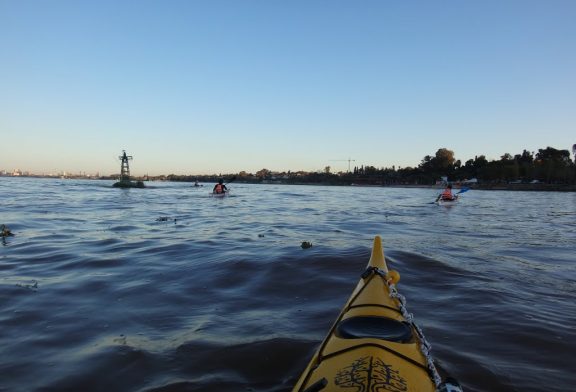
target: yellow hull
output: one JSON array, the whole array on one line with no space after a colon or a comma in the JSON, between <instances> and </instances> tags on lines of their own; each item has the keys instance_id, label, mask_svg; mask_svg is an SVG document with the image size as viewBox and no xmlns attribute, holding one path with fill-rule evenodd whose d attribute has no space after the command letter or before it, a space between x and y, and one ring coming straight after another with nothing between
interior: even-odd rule
<instances>
[{"instance_id":1,"label":"yellow hull","mask_svg":"<svg viewBox=\"0 0 576 392\"><path fill-rule=\"evenodd\" d=\"M316 391L329 392L381 392L385 391L434 392L436 388L429 371L427 360L420 348L421 341L417 330L403 317L398 299L390 297L390 288L386 280L397 281L400 276L394 271L389 271L386 265L380 236L376 236L368 267L327 336L294 387L292 392L312 392Z\"/></svg>"}]
</instances>

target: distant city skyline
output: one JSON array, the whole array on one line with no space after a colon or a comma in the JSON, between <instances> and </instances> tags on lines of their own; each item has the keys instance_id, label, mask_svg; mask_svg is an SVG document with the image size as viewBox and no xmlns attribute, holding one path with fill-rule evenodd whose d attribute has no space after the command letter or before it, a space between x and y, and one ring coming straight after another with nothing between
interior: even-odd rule
<instances>
[{"instance_id":1,"label":"distant city skyline","mask_svg":"<svg viewBox=\"0 0 576 392\"><path fill-rule=\"evenodd\" d=\"M99 172L91 173L81 171L75 172L60 171L52 172L34 172L26 170L22 170L18 169L8 170L0 168L0 175L5 176L63 176L72 175L76 176L93 177L99 177L101 176Z\"/></svg>"},{"instance_id":2,"label":"distant city skyline","mask_svg":"<svg viewBox=\"0 0 576 392\"><path fill-rule=\"evenodd\" d=\"M299 0L280 2L221 0L210 1L130 2L103 0L99 2L0 0L0 12L4 16L0 28L0 169L45 173L58 172L114 174L119 171L122 149L134 157L130 167L134 175L203 174L254 172L264 168L274 171L319 171L330 165L333 172L347 171L349 158L355 160L351 166L414 167L441 148L451 149L462 163L481 154L494 161L505 153L516 154L548 147L569 151L576 140L576 22L576 2L569 0L541 1L523 0L468 2L449 0L440 3L421 0L412 2Z\"/></svg>"}]
</instances>

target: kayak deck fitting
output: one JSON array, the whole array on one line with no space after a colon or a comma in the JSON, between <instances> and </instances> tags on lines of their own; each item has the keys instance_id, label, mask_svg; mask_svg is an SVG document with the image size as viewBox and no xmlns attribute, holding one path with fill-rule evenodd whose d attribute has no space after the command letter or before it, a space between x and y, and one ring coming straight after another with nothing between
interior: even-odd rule
<instances>
[{"instance_id":1,"label":"kayak deck fitting","mask_svg":"<svg viewBox=\"0 0 576 392\"><path fill-rule=\"evenodd\" d=\"M367 269L324 340L294 387L292 392L342 391L366 392L387 391L396 392L405 391L412 392L461 391L458 383L451 379L442 383L429 352L430 346L406 309L404 297L396 291L395 285L399 280L399 274L387 268L380 236L376 235Z\"/></svg>"}]
</instances>

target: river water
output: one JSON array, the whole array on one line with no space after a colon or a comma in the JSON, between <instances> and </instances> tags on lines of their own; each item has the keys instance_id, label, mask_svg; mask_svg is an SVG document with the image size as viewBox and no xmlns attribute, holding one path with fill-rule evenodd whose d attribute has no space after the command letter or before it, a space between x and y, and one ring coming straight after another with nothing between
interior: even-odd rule
<instances>
[{"instance_id":1,"label":"river water","mask_svg":"<svg viewBox=\"0 0 576 392\"><path fill-rule=\"evenodd\" d=\"M213 184L197 188L188 183L152 182L147 189L115 189L109 181L39 179L0 177L0 223L7 225L15 235L3 239L0 249L0 391L228 391L289 392L351 293L367 263L374 235L381 235L388 264L402 274L398 290L407 297L409 309L433 346L432 353L440 368L458 379L467 391L572 391L576 382L574 366L576 346L576 193L483 191L473 190L465 193L457 206L448 207L432 204L439 190L423 189L229 184L232 196L220 199L207 196ZM307 250L300 246L304 240L314 244Z\"/></svg>"}]
</instances>

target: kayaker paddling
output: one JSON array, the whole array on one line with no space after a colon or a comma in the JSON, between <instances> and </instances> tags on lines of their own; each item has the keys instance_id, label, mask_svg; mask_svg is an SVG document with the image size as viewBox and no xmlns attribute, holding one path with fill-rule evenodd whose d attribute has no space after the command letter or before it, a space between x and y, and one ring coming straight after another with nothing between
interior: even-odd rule
<instances>
[{"instance_id":1,"label":"kayaker paddling","mask_svg":"<svg viewBox=\"0 0 576 392\"><path fill-rule=\"evenodd\" d=\"M452 192L452 185L450 184L448 184L444 190L441 195L441 199L451 201L455 199L456 197Z\"/></svg>"},{"instance_id":2,"label":"kayaker paddling","mask_svg":"<svg viewBox=\"0 0 576 392\"><path fill-rule=\"evenodd\" d=\"M236 179L236 176L231 177L225 184L224 181L222 178L219 179L217 184L214 187L212 191L212 192L208 194L212 197L222 198L230 195L230 189L228 189L226 185L232 182Z\"/></svg>"},{"instance_id":3,"label":"kayaker paddling","mask_svg":"<svg viewBox=\"0 0 576 392\"><path fill-rule=\"evenodd\" d=\"M469 189L468 188L464 188L454 194L452 192L452 185L448 184L444 190L436 199L433 203L435 203L441 205L451 205L455 204L455 202L459 200L459 196L460 194L468 191Z\"/></svg>"},{"instance_id":4,"label":"kayaker paddling","mask_svg":"<svg viewBox=\"0 0 576 392\"><path fill-rule=\"evenodd\" d=\"M222 194L226 192L227 190L227 188L225 184L223 183L223 179L219 179L218 183L214 186L213 191L214 194Z\"/></svg>"}]
</instances>

